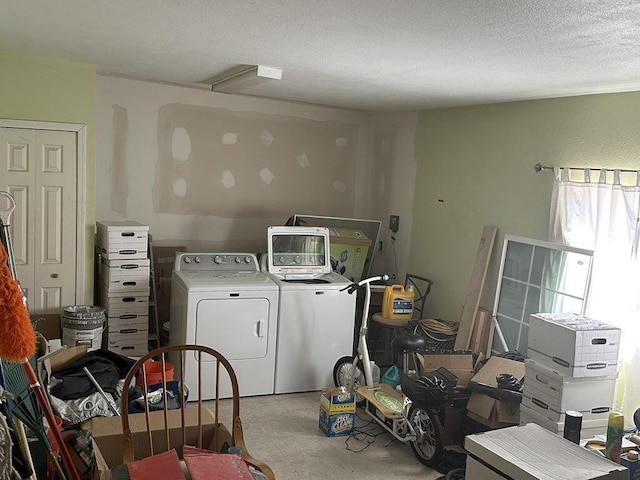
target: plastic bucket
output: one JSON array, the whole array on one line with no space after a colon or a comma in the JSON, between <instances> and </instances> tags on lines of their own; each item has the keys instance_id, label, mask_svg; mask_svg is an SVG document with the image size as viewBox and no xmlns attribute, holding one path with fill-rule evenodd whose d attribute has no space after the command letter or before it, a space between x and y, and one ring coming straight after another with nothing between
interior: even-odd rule
<instances>
[{"instance_id":1,"label":"plastic bucket","mask_svg":"<svg viewBox=\"0 0 640 480\"><path fill-rule=\"evenodd\" d=\"M146 382L147 386L162 383L162 362L146 362L143 366L143 370L146 375ZM174 368L173 364L165 361L165 381L168 382L173 380ZM144 383L144 376L142 370L138 375L136 384L141 387Z\"/></svg>"},{"instance_id":2,"label":"plastic bucket","mask_svg":"<svg viewBox=\"0 0 640 480\"><path fill-rule=\"evenodd\" d=\"M160 339L161 341L161 346L164 346L169 345L170 329L170 322L164 322L162 326L162 330Z\"/></svg>"},{"instance_id":3,"label":"plastic bucket","mask_svg":"<svg viewBox=\"0 0 640 480\"><path fill-rule=\"evenodd\" d=\"M102 343L102 334L104 329L105 319L105 308L94 306L69 306L64 308L63 316L61 320L62 332L62 344L73 347L76 346L86 345L88 351L94 350L100 348Z\"/></svg>"}]
</instances>

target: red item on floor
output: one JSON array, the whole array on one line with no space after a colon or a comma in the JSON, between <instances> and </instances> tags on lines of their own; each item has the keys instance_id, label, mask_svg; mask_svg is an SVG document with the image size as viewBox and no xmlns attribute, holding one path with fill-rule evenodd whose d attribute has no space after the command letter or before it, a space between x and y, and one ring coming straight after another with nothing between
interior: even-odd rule
<instances>
[{"instance_id":1,"label":"red item on floor","mask_svg":"<svg viewBox=\"0 0 640 480\"><path fill-rule=\"evenodd\" d=\"M214 478L218 478L228 480L251 480L254 478L249 469L248 465L240 456L233 454L218 453L189 446L183 447L183 457L192 480L208 480Z\"/></svg>"},{"instance_id":2,"label":"red item on floor","mask_svg":"<svg viewBox=\"0 0 640 480\"><path fill-rule=\"evenodd\" d=\"M186 480L181 465L175 449L161 453L145 458L127 463L127 468L130 480Z\"/></svg>"}]
</instances>

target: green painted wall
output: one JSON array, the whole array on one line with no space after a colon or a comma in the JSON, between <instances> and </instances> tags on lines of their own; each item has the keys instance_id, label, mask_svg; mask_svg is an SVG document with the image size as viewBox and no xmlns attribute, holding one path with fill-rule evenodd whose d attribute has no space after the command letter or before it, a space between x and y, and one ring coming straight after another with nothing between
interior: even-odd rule
<instances>
[{"instance_id":1,"label":"green painted wall","mask_svg":"<svg viewBox=\"0 0 640 480\"><path fill-rule=\"evenodd\" d=\"M408 264L412 272L430 277L435 283L426 306L427 316L458 321L465 300L484 224L499 227L481 304L492 309L504 234L548 240L548 222L553 176L552 171L534 172L535 163L554 166L583 166L640 169L640 92L627 93L584 96L425 111L419 113L416 137L416 159L418 166L413 207L414 223Z\"/></svg>"},{"instance_id":2,"label":"green painted wall","mask_svg":"<svg viewBox=\"0 0 640 480\"><path fill-rule=\"evenodd\" d=\"M7 119L86 124L86 177L87 181L86 200L86 226L85 301L92 302L93 264L93 235L95 220L95 89L96 70L92 65L41 57L4 50L0 50L0 118Z\"/></svg>"}]
</instances>

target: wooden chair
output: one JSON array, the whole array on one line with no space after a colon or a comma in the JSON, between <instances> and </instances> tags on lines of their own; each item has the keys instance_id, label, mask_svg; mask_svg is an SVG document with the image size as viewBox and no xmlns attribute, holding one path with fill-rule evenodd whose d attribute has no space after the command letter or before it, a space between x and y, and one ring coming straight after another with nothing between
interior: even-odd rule
<instances>
[{"instance_id":1,"label":"wooden chair","mask_svg":"<svg viewBox=\"0 0 640 480\"><path fill-rule=\"evenodd\" d=\"M123 464L128 462L176 448L179 457L182 458L182 446L187 445L224 452L230 447L239 447L245 461L270 479L275 480L275 475L269 466L263 462L252 457L248 452L244 442L242 424L239 413L239 394L237 378L229 361L217 351L207 346L193 345L169 345L151 351L136 362L130 370L125 378L121 404L123 437ZM174 369L173 379L179 382L178 387L181 398L185 398L184 368L186 355L194 355L197 361L197 372L198 394L197 402L190 402L187 407L184 401L177 401L180 407L175 409L167 409L167 402L162 401L162 408L152 412L147 396L144 396L144 413L128 414L130 386L135 377L139 379L140 386L145 392L148 384L157 383L157 379L152 381L143 366L147 362L154 359L162 364L161 382L166 392L167 383L171 381L166 372L168 366L173 365ZM220 384L227 381L231 384L232 398L227 400L233 404L230 416L231 427L230 431L221 420L222 414L220 410ZM213 401L212 410L207 409L203 404L201 387L204 382L212 382L215 386L215 398L208 400L209 405ZM215 361L215 378L202 378L202 360ZM139 415L134 420L139 424L143 414L146 427L146 434L131 432L132 415ZM197 409L197 413L189 410Z\"/></svg>"}]
</instances>

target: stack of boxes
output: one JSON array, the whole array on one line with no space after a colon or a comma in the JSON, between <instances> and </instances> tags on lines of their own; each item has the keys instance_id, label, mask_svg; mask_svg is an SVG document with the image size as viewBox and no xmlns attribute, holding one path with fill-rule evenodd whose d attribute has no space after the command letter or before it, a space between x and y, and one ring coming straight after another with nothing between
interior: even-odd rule
<instances>
[{"instance_id":1,"label":"stack of boxes","mask_svg":"<svg viewBox=\"0 0 640 480\"><path fill-rule=\"evenodd\" d=\"M127 356L140 357L148 352L150 276L150 261L148 257L148 227L133 221L106 221L97 223L96 250L100 258L98 274L99 304L106 309L107 320L106 329L106 342L108 350Z\"/></svg>"},{"instance_id":2,"label":"stack of boxes","mask_svg":"<svg viewBox=\"0 0 640 480\"><path fill-rule=\"evenodd\" d=\"M556 433L562 434L564 430L565 412L569 410L580 412L582 416L581 438L585 439L606 433L608 417L613 405L618 365L619 347L621 332L619 328L577 314L559 313L551 314L539 313L530 316L528 347L529 358L525 360L525 380L520 415L520 424L536 423Z\"/></svg>"}]
</instances>

